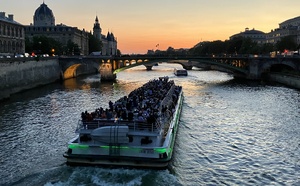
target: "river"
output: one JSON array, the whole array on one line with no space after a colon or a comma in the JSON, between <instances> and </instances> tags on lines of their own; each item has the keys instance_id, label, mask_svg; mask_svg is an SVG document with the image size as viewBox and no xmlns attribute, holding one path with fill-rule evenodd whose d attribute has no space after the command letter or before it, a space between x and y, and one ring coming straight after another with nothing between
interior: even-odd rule
<instances>
[{"instance_id":1,"label":"river","mask_svg":"<svg viewBox=\"0 0 300 186\"><path fill-rule=\"evenodd\" d=\"M18 186L29 185L61 186L88 185L129 185L134 186L204 185L300 185L300 91L278 85L274 86L264 85L251 82L237 82L229 74L213 71L203 71L199 69L192 69L187 77L177 77L173 75L173 68L178 65L163 63L153 67L153 71L146 71L144 66L137 67L118 73L116 82L112 83L99 82L99 75L93 75L67 80L62 84L56 83L26 91L12 96L10 100L0 103L0 185ZM169 76L177 84L183 86L184 96L184 102L179 125L174 155L169 170L159 170L89 167L70 167L65 164L65 160L62 155L67 149L67 142L76 135L74 131L82 111L93 111L101 106L107 109L109 100L115 101L150 80L162 76Z\"/></svg>"}]
</instances>

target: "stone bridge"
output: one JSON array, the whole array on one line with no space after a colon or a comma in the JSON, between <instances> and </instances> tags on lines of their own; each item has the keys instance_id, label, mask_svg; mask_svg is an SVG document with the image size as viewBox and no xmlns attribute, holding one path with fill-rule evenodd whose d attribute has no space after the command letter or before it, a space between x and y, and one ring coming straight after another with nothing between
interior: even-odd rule
<instances>
[{"instance_id":1,"label":"stone bridge","mask_svg":"<svg viewBox=\"0 0 300 186\"><path fill-rule=\"evenodd\" d=\"M298 71L300 71L300 58L291 56L287 57L282 56L276 57L220 57L178 56L164 56L142 55L135 55L131 56L102 56L68 57L59 57L59 63L62 69L64 79L71 78L85 74L100 73L101 77L101 80L115 80L118 72L140 65L144 65L150 71L154 65L159 62L177 63L182 65L184 69L190 70L194 67L203 68L209 70L216 70L233 74L235 77L255 80L260 79L266 73L277 71L284 69Z\"/></svg>"}]
</instances>

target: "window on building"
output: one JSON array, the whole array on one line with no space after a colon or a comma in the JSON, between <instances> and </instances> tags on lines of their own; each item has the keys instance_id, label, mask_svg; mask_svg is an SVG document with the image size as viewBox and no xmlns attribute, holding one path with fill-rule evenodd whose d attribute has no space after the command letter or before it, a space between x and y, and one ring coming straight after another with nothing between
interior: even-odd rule
<instances>
[{"instance_id":1,"label":"window on building","mask_svg":"<svg viewBox=\"0 0 300 186\"><path fill-rule=\"evenodd\" d=\"M4 24L3 29L3 35L6 35L6 26Z\"/></svg>"},{"instance_id":2,"label":"window on building","mask_svg":"<svg viewBox=\"0 0 300 186\"><path fill-rule=\"evenodd\" d=\"M15 42L12 42L12 52L15 52L16 50L16 46Z\"/></svg>"},{"instance_id":3,"label":"window on building","mask_svg":"<svg viewBox=\"0 0 300 186\"><path fill-rule=\"evenodd\" d=\"M3 43L3 51L4 53L7 52L7 45L5 40Z\"/></svg>"},{"instance_id":4,"label":"window on building","mask_svg":"<svg viewBox=\"0 0 300 186\"><path fill-rule=\"evenodd\" d=\"M10 30L10 26L7 26L7 35L10 36L11 35Z\"/></svg>"}]
</instances>

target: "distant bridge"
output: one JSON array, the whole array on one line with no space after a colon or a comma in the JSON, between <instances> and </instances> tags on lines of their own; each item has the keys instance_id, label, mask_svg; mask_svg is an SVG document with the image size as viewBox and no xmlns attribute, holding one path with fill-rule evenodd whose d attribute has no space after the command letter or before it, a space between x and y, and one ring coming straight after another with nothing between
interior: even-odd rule
<instances>
[{"instance_id":1,"label":"distant bridge","mask_svg":"<svg viewBox=\"0 0 300 186\"><path fill-rule=\"evenodd\" d=\"M190 56L186 55L182 56L166 56L144 55L134 55L130 56L102 56L68 57L60 57L59 62L63 72L65 79L75 77L79 75L92 73L95 72L100 72L102 80L114 80L118 72L140 65L144 65L150 71L154 65L159 62L177 63L182 65L184 69L190 70L194 67L203 68L209 70L216 70L233 74L236 77L255 80L261 78L264 73L267 73L281 69L285 69L297 71L300 71L300 58L291 56L287 57L280 56L275 58L271 57L245 57L241 56L227 57L214 57Z\"/></svg>"}]
</instances>

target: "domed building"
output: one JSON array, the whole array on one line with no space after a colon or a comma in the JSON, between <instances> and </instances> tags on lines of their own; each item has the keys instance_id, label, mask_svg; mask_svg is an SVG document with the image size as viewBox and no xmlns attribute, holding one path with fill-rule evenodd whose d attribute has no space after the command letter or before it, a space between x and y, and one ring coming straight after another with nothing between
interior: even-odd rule
<instances>
[{"instance_id":1,"label":"domed building","mask_svg":"<svg viewBox=\"0 0 300 186\"><path fill-rule=\"evenodd\" d=\"M83 29L81 30L76 27L74 27L68 26L63 24L55 25L55 18L53 13L51 9L44 3L43 2L36 10L33 17L33 24L31 24L25 27L25 35L31 40L36 36L44 36L52 38L60 42L63 46L67 46L68 42L70 41L78 45L80 50L80 55L88 55L88 41L89 37L87 36L90 34Z\"/></svg>"},{"instance_id":2,"label":"domed building","mask_svg":"<svg viewBox=\"0 0 300 186\"><path fill-rule=\"evenodd\" d=\"M43 4L42 3L38 9L36 9L33 20L34 20L34 26L55 26L55 18L51 9L44 3Z\"/></svg>"},{"instance_id":3,"label":"domed building","mask_svg":"<svg viewBox=\"0 0 300 186\"><path fill-rule=\"evenodd\" d=\"M254 27L251 31L249 28L245 28L245 31L243 32L241 32L237 34L232 35L230 38L231 41L233 38L240 37L249 38L258 43L259 44L263 44L265 42L266 38L266 34L264 32L257 30L254 29Z\"/></svg>"}]
</instances>

